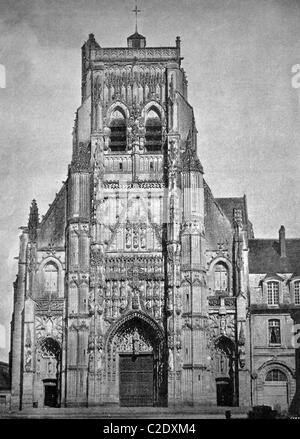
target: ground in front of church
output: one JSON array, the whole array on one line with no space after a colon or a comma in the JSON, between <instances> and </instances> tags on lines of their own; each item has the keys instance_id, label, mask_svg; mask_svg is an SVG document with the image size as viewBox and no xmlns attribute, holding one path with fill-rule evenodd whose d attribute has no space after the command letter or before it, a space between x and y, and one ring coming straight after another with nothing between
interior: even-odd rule
<instances>
[{"instance_id":1,"label":"ground in front of church","mask_svg":"<svg viewBox=\"0 0 300 439\"><path fill-rule=\"evenodd\" d=\"M231 418L246 418L250 408L230 407L170 407L162 407L158 408L150 407L103 407L95 407L87 408L83 407L61 408L46 408L25 409L21 411L11 411L4 413L0 413L0 418L4 419L33 418L49 419L53 418L58 419L84 419L88 418L103 419L191 419L225 419L225 414L229 409L231 413Z\"/></svg>"}]
</instances>

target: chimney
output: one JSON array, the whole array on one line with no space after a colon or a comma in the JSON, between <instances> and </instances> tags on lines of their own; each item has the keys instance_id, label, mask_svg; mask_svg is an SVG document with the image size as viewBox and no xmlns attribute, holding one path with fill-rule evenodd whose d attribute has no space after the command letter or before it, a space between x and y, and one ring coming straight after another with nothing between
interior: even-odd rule
<instances>
[{"instance_id":1,"label":"chimney","mask_svg":"<svg viewBox=\"0 0 300 439\"><path fill-rule=\"evenodd\" d=\"M279 231L279 241L280 253L280 257L286 257L286 247L285 232L285 228L282 224Z\"/></svg>"}]
</instances>

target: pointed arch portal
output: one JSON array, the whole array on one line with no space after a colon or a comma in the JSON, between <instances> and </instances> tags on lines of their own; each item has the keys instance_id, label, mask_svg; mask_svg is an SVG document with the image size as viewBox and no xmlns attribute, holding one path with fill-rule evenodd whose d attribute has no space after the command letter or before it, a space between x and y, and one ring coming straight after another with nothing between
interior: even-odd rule
<instances>
[{"instance_id":1,"label":"pointed arch portal","mask_svg":"<svg viewBox=\"0 0 300 439\"><path fill-rule=\"evenodd\" d=\"M39 383L38 385L42 390L40 397L39 406L60 407L61 381L61 347L57 340L51 337L46 337L41 340L38 346L36 363L36 371L39 378Z\"/></svg>"},{"instance_id":2,"label":"pointed arch portal","mask_svg":"<svg viewBox=\"0 0 300 439\"><path fill-rule=\"evenodd\" d=\"M107 341L107 371L108 385L111 394L114 398L115 402L119 402L120 406L161 406L166 404L166 393L167 385L165 361L165 346L163 333L158 324L149 317L139 312L133 312L120 320L113 329L110 334Z\"/></svg>"},{"instance_id":3,"label":"pointed arch portal","mask_svg":"<svg viewBox=\"0 0 300 439\"><path fill-rule=\"evenodd\" d=\"M216 376L217 406L233 406L235 399L235 347L233 341L225 336L221 336L215 343L215 353L214 357Z\"/></svg>"}]
</instances>

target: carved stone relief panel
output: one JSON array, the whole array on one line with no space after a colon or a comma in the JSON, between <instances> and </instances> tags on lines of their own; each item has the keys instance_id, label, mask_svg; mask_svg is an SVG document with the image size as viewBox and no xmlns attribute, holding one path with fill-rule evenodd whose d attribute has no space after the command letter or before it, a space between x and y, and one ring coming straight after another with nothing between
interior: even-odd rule
<instances>
[{"instance_id":1,"label":"carved stone relief panel","mask_svg":"<svg viewBox=\"0 0 300 439\"><path fill-rule=\"evenodd\" d=\"M162 241L162 228L160 223L162 219L160 217L162 210L162 197L150 198L150 200L136 197L128 199L125 194L120 194L118 197L112 198L105 197L102 201L98 203L96 217L97 222L95 239L100 243L104 245L106 251L130 251L134 252L147 251L161 251Z\"/></svg>"},{"instance_id":2,"label":"carved stone relief panel","mask_svg":"<svg viewBox=\"0 0 300 439\"><path fill-rule=\"evenodd\" d=\"M117 340L117 352L135 353L136 354L146 352L152 352L153 349L150 342L144 336L141 332L139 332L137 328L128 328L119 340Z\"/></svg>"},{"instance_id":3,"label":"carved stone relief panel","mask_svg":"<svg viewBox=\"0 0 300 439\"><path fill-rule=\"evenodd\" d=\"M209 316L207 329L208 335L208 347L212 347L219 336L224 336L231 339L231 340L235 340L235 314L221 314L223 315L215 314L210 314Z\"/></svg>"},{"instance_id":4,"label":"carved stone relief panel","mask_svg":"<svg viewBox=\"0 0 300 439\"><path fill-rule=\"evenodd\" d=\"M62 316L37 316L35 320L35 324L36 344L38 344L41 340L45 338L50 337L56 340L60 343L62 342L63 331L62 328Z\"/></svg>"},{"instance_id":5,"label":"carved stone relief panel","mask_svg":"<svg viewBox=\"0 0 300 439\"><path fill-rule=\"evenodd\" d=\"M142 310L157 320L161 319L164 305L164 282L161 280L142 280L133 278L130 280L106 280L105 296L104 303L104 316L106 320L115 320L127 311L132 310Z\"/></svg>"},{"instance_id":6,"label":"carved stone relief panel","mask_svg":"<svg viewBox=\"0 0 300 439\"><path fill-rule=\"evenodd\" d=\"M143 66L133 66L129 65L123 67L119 66L107 67L104 77L103 85L97 84L95 92L96 96L100 95L108 105L110 102L120 100L129 104L141 105L150 100L156 100L160 102L164 101L164 90L165 82L164 67L155 65L147 67Z\"/></svg>"}]
</instances>

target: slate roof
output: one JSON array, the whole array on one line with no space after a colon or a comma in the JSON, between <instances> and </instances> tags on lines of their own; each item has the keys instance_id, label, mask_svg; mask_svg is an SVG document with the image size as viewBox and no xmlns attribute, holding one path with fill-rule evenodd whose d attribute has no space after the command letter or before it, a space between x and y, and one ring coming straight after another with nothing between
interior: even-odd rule
<instances>
[{"instance_id":1,"label":"slate roof","mask_svg":"<svg viewBox=\"0 0 300 439\"><path fill-rule=\"evenodd\" d=\"M234 209L240 209L242 212L243 223L248 225L248 229L249 237L253 238L254 237L252 224L248 219L247 211L246 198L245 196L241 197L221 198L215 198L215 200L221 208L224 213L234 227L233 221L234 217Z\"/></svg>"},{"instance_id":2,"label":"slate roof","mask_svg":"<svg viewBox=\"0 0 300 439\"><path fill-rule=\"evenodd\" d=\"M259 274L266 273L291 273L300 275L300 239L286 239L286 257L280 257L280 253L279 240L269 239L249 239L248 243L249 247L249 273L255 273Z\"/></svg>"},{"instance_id":3,"label":"slate roof","mask_svg":"<svg viewBox=\"0 0 300 439\"><path fill-rule=\"evenodd\" d=\"M127 39L145 39L145 37L137 32L133 33L135 34L130 35Z\"/></svg>"},{"instance_id":4,"label":"slate roof","mask_svg":"<svg viewBox=\"0 0 300 439\"><path fill-rule=\"evenodd\" d=\"M66 202L67 196L66 185L64 184L62 188L55 198L42 220L39 226L38 233L38 248L48 246L51 241L54 246L60 247L64 246L65 238L66 214Z\"/></svg>"},{"instance_id":5,"label":"slate roof","mask_svg":"<svg viewBox=\"0 0 300 439\"><path fill-rule=\"evenodd\" d=\"M242 209L243 221L245 224L247 217L245 207L245 202L244 197L234 197L232 198L215 198L215 199L221 208L222 210L231 222L232 224L233 222L233 210L236 209Z\"/></svg>"}]
</instances>

